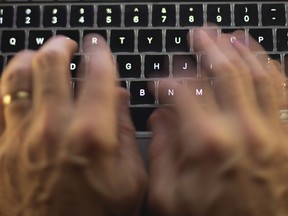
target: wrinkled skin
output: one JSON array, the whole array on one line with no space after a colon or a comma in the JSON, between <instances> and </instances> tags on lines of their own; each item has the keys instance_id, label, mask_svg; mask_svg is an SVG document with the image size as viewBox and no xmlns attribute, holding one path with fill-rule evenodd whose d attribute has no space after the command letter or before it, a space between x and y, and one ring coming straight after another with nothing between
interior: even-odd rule
<instances>
[{"instance_id":1,"label":"wrinkled skin","mask_svg":"<svg viewBox=\"0 0 288 216\"><path fill-rule=\"evenodd\" d=\"M90 35L86 37L83 48L90 60L82 62L82 69L86 68L88 81L84 84L80 85L77 100L73 99L70 88L69 66L70 60L77 47L73 41L64 37L51 38L39 51L24 51L18 54L9 64L5 70L2 79L2 95L13 94L22 90L30 92L32 98L14 100L9 104L1 107L0 175L0 216L7 216L55 216L59 215L80 216L98 215L121 216L138 216L146 187L147 177L135 139L135 132L131 122L127 106L129 94L115 84L117 79L117 71L108 46L103 39L99 38L97 46L89 46Z\"/></svg>"},{"instance_id":2,"label":"wrinkled skin","mask_svg":"<svg viewBox=\"0 0 288 216\"><path fill-rule=\"evenodd\" d=\"M150 177L149 200L151 215L172 216L282 216L288 215L288 131L287 124L281 123L279 119L279 110L287 107L287 95L283 94L283 85L284 79L277 63L273 61L267 69L264 59L268 56L254 56L253 51L263 51L261 47L250 38L250 49L244 45L244 32L236 32L232 35L222 35L217 38L206 28L194 30L191 44L196 52L205 52L206 56L202 59L202 66L208 76L215 77L215 97L206 98L206 106L202 104L193 91L175 80L168 79L160 83L160 96L165 94L165 89L173 87L178 97L169 98L176 106L158 109L150 119L150 124L153 134L152 143L150 149ZM230 43L230 36L236 36L237 41ZM211 62L214 69L209 68ZM164 95L164 100L169 100Z\"/></svg>"}]
</instances>

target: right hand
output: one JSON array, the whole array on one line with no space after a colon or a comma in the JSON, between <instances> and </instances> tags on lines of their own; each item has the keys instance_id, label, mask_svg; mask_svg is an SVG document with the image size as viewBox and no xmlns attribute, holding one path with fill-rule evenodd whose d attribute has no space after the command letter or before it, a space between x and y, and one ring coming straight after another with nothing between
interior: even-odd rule
<instances>
[{"instance_id":1,"label":"right hand","mask_svg":"<svg viewBox=\"0 0 288 216\"><path fill-rule=\"evenodd\" d=\"M265 69L261 61L246 47L238 41L231 45L228 35L222 35L218 38L214 38L204 28L195 32L193 42L197 51L205 51L206 55L203 66L207 71L209 75L215 78L215 98L210 98L210 102L206 107L198 101L189 87L183 85L174 80L164 80L160 86L160 98L166 88L174 88L176 97L172 99L175 106L168 108L161 108L154 113L150 119L150 123L153 134L150 150L150 174L149 199L152 215L171 216L272 216L281 216L288 215L288 134L279 119L279 108L283 102L281 85L284 79L276 66L272 64L269 73ZM211 62L214 68L209 70Z\"/></svg>"}]
</instances>

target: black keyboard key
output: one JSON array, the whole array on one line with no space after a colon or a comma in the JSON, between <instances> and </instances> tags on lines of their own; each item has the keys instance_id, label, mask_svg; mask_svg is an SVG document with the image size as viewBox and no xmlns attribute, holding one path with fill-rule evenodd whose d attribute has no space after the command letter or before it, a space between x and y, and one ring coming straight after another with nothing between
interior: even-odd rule
<instances>
[{"instance_id":1,"label":"black keyboard key","mask_svg":"<svg viewBox=\"0 0 288 216\"><path fill-rule=\"evenodd\" d=\"M149 85L150 85L148 88L148 82L144 81L132 81L130 84L131 102L132 105L147 104L154 104L155 102L155 98L154 96L149 89L150 86L151 89L151 85L152 85L156 86L155 85L153 81L150 81Z\"/></svg>"},{"instance_id":2,"label":"black keyboard key","mask_svg":"<svg viewBox=\"0 0 288 216\"><path fill-rule=\"evenodd\" d=\"M183 5L180 5L180 26L202 26L204 22L204 20L203 5L197 4L187 4Z\"/></svg>"},{"instance_id":3,"label":"black keyboard key","mask_svg":"<svg viewBox=\"0 0 288 216\"><path fill-rule=\"evenodd\" d=\"M140 78L141 74L141 57L138 55L118 55L117 58L118 68L120 76L120 78Z\"/></svg>"},{"instance_id":4,"label":"black keyboard key","mask_svg":"<svg viewBox=\"0 0 288 216\"><path fill-rule=\"evenodd\" d=\"M111 33L111 40L110 44L112 52L133 52L134 50L134 40L135 42L134 30L112 30Z\"/></svg>"},{"instance_id":5,"label":"black keyboard key","mask_svg":"<svg viewBox=\"0 0 288 216\"><path fill-rule=\"evenodd\" d=\"M79 44L80 40L80 34L78 30L57 30L56 33L56 35L61 35L66 36L75 41Z\"/></svg>"},{"instance_id":6,"label":"black keyboard key","mask_svg":"<svg viewBox=\"0 0 288 216\"><path fill-rule=\"evenodd\" d=\"M189 46L187 42L187 35L189 32L189 30L167 30L166 33L166 51L169 52L189 52Z\"/></svg>"},{"instance_id":7,"label":"black keyboard key","mask_svg":"<svg viewBox=\"0 0 288 216\"><path fill-rule=\"evenodd\" d=\"M286 23L286 17L285 8L285 4L263 4L262 7L262 24L265 26L284 26Z\"/></svg>"},{"instance_id":8,"label":"black keyboard key","mask_svg":"<svg viewBox=\"0 0 288 216\"><path fill-rule=\"evenodd\" d=\"M95 16L94 12L94 8L92 5L78 6L73 6L75 5L71 6L70 25L73 27L92 27L94 24L94 16Z\"/></svg>"},{"instance_id":9,"label":"black keyboard key","mask_svg":"<svg viewBox=\"0 0 288 216\"><path fill-rule=\"evenodd\" d=\"M146 55L145 57L145 61L144 66L145 64L144 74L146 78L156 77L159 78L164 77L168 77L169 75L169 59L168 55Z\"/></svg>"},{"instance_id":10,"label":"black keyboard key","mask_svg":"<svg viewBox=\"0 0 288 216\"><path fill-rule=\"evenodd\" d=\"M150 107L131 107L130 109L132 120L137 131L139 131L143 132L148 131L147 125L147 121L155 109L156 108Z\"/></svg>"},{"instance_id":11,"label":"black keyboard key","mask_svg":"<svg viewBox=\"0 0 288 216\"><path fill-rule=\"evenodd\" d=\"M79 76L78 71L81 59L84 56L76 55L75 55L72 60L70 64L70 70L72 79L73 78L77 78Z\"/></svg>"},{"instance_id":12,"label":"black keyboard key","mask_svg":"<svg viewBox=\"0 0 288 216\"><path fill-rule=\"evenodd\" d=\"M84 30L83 35L84 37L90 34L98 34L101 35L107 42L107 31L105 30L98 30L94 29L96 30Z\"/></svg>"},{"instance_id":13,"label":"black keyboard key","mask_svg":"<svg viewBox=\"0 0 288 216\"><path fill-rule=\"evenodd\" d=\"M6 65L8 65L10 61L14 58L14 55L8 55L6 58Z\"/></svg>"},{"instance_id":14,"label":"black keyboard key","mask_svg":"<svg viewBox=\"0 0 288 216\"><path fill-rule=\"evenodd\" d=\"M238 26L258 26L259 21L258 14L258 5L256 4L236 4L234 9L235 11L235 25Z\"/></svg>"},{"instance_id":15,"label":"black keyboard key","mask_svg":"<svg viewBox=\"0 0 288 216\"><path fill-rule=\"evenodd\" d=\"M0 6L0 28L3 27L12 27L13 25L13 23L14 11L12 6Z\"/></svg>"},{"instance_id":16,"label":"black keyboard key","mask_svg":"<svg viewBox=\"0 0 288 216\"><path fill-rule=\"evenodd\" d=\"M197 75L197 59L196 55L175 55L173 56L172 67L173 67L172 72L174 77L196 77Z\"/></svg>"},{"instance_id":17,"label":"black keyboard key","mask_svg":"<svg viewBox=\"0 0 288 216\"><path fill-rule=\"evenodd\" d=\"M126 5L125 8L125 26L130 27L134 26L137 27L141 26L142 27L148 26L148 6L146 5Z\"/></svg>"},{"instance_id":18,"label":"black keyboard key","mask_svg":"<svg viewBox=\"0 0 288 216\"><path fill-rule=\"evenodd\" d=\"M175 26L176 24L176 9L175 5L153 5L152 20L153 27L154 26Z\"/></svg>"},{"instance_id":19,"label":"black keyboard key","mask_svg":"<svg viewBox=\"0 0 288 216\"><path fill-rule=\"evenodd\" d=\"M15 30L11 31L3 31L2 34L1 47L1 51L5 53L10 52L17 52L24 49L25 47L25 42L26 38L25 35L25 31Z\"/></svg>"},{"instance_id":20,"label":"black keyboard key","mask_svg":"<svg viewBox=\"0 0 288 216\"><path fill-rule=\"evenodd\" d=\"M207 6L207 20L209 23L213 23L218 25L221 26L230 26L231 24L231 13L230 4L211 4Z\"/></svg>"},{"instance_id":21,"label":"black keyboard key","mask_svg":"<svg viewBox=\"0 0 288 216\"><path fill-rule=\"evenodd\" d=\"M17 9L17 18L16 23L17 27L40 27L40 7L38 6L18 6Z\"/></svg>"},{"instance_id":22,"label":"black keyboard key","mask_svg":"<svg viewBox=\"0 0 288 216\"><path fill-rule=\"evenodd\" d=\"M277 29L276 35L277 41L277 50L280 51L288 51L288 30L287 28L285 29Z\"/></svg>"},{"instance_id":23,"label":"black keyboard key","mask_svg":"<svg viewBox=\"0 0 288 216\"><path fill-rule=\"evenodd\" d=\"M67 10L66 6L44 6L44 10L43 25L45 27L65 27L67 23Z\"/></svg>"},{"instance_id":24,"label":"black keyboard key","mask_svg":"<svg viewBox=\"0 0 288 216\"><path fill-rule=\"evenodd\" d=\"M2 73L2 71L4 67L4 58L1 54L0 57L0 76Z\"/></svg>"},{"instance_id":25,"label":"black keyboard key","mask_svg":"<svg viewBox=\"0 0 288 216\"><path fill-rule=\"evenodd\" d=\"M121 81L120 84L121 87L125 89L127 89L128 86L126 81Z\"/></svg>"},{"instance_id":26,"label":"black keyboard key","mask_svg":"<svg viewBox=\"0 0 288 216\"><path fill-rule=\"evenodd\" d=\"M139 30L138 35L138 48L139 52L161 52L162 50L162 30L154 30L150 29L152 30Z\"/></svg>"},{"instance_id":27,"label":"black keyboard key","mask_svg":"<svg viewBox=\"0 0 288 216\"><path fill-rule=\"evenodd\" d=\"M52 31L48 30L32 30L29 32L29 36L28 47L30 49L36 50L38 49L53 36L53 35Z\"/></svg>"},{"instance_id":28,"label":"black keyboard key","mask_svg":"<svg viewBox=\"0 0 288 216\"><path fill-rule=\"evenodd\" d=\"M120 27L121 23L121 10L120 5L112 5L106 6L102 5L98 7L98 14L97 18L98 22L97 22L99 27Z\"/></svg>"},{"instance_id":29,"label":"black keyboard key","mask_svg":"<svg viewBox=\"0 0 288 216\"><path fill-rule=\"evenodd\" d=\"M266 51L273 51L273 34L272 29L250 29L249 32L252 37L261 45L263 46Z\"/></svg>"}]
</instances>

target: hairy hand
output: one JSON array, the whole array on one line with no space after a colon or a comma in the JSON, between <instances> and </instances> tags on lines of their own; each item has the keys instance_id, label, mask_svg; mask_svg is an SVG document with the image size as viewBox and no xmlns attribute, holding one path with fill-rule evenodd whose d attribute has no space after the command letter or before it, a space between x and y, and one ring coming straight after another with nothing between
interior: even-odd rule
<instances>
[{"instance_id":1,"label":"hairy hand","mask_svg":"<svg viewBox=\"0 0 288 216\"><path fill-rule=\"evenodd\" d=\"M86 55L81 64L81 73L85 75L86 81L81 84L77 82L77 99L73 99L71 92L69 63L77 47L73 41L63 37L52 38L37 52L25 51L18 54L11 61L4 72L2 80L2 96L11 95L12 101L2 107L1 120L0 167L0 215L6 216L21 215L49 216L66 215L72 216L107 215L119 216L138 215L145 190L147 176L136 144L134 128L131 122L127 105L129 94L116 85L117 75L116 67L109 49L104 39L97 35L98 39L97 45L93 46L91 42L92 36L87 36L83 46ZM15 98L19 91L29 92L30 98Z\"/></svg>"},{"instance_id":2,"label":"hairy hand","mask_svg":"<svg viewBox=\"0 0 288 216\"><path fill-rule=\"evenodd\" d=\"M149 202L153 215L184 216L280 216L288 215L288 132L284 125L279 118L279 109L287 108L287 98L283 97L282 86L284 79L276 63L273 60L267 69L266 64L267 55L258 56L241 42L243 38L243 33L236 32L237 40L231 43L231 35L222 34L219 38L214 36L206 29L202 28L194 31L192 43L196 52L204 53L202 60L202 68L207 75L213 78L213 89L215 97L205 98L205 105L195 96L195 92L191 90L192 84L184 85L176 80L165 80L160 83L160 98L169 87L175 89L175 97L169 99L176 105L171 108L161 108L154 113L150 120L153 133L153 138L150 153L151 164L150 169L151 178L149 192ZM250 38L250 48L262 49Z\"/></svg>"}]
</instances>

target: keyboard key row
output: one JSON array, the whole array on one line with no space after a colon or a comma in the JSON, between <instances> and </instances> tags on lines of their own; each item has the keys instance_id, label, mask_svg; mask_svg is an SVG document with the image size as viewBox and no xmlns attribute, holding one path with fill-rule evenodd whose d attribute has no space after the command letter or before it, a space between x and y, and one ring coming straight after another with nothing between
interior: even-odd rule
<instances>
[{"instance_id":1,"label":"keyboard key row","mask_svg":"<svg viewBox=\"0 0 288 216\"><path fill-rule=\"evenodd\" d=\"M123 25L130 27L165 26L202 26L205 22L210 23L214 23L220 26L257 26L260 24L264 26L284 26L286 23L286 5L280 3L276 4L262 4L260 11L257 4L209 4L154 4L148 5L140 4L134 5L128 4L122 7L121 5L106 5L100 4L97 6L82 3L82 5L72 5L70 6L58 4L53 6L51 5L41 6L37 5L9 6L0 6L0 27L12 27L14 22L13 18L15 13L17 18L15 21L17 27L65 27L68 25L72 27L91 27L95 26L102 27L120 27L122 24L122 15L123 17ZM43 14L43 19L41 20L41 14ZM261 23L259 18L262 16ZM152 10L149 12L150 6ZM207 16L207 20L203 19ZM177 18L179 15L179 22Z\"/></svg>"},{"instance_id":2,"label":"keyboard key row","mask_svg":"<svg viewBox=\"0 0 288 216\"><path fill-rule=\"evenodd\" d=\"M112 52L116 53L121 52L130 52L128 53L137 52L189 52L190 48L187 42L187 36L189 30L178 29L174 30L170 29L164 30L157 29L133 30L85 30L81 31L77 30L61 30L59 29L54 32L49 30L32 30L28 31L16 30L2 30L1 47L1 51L4 53L14 53L26 48L35 50L40 48L45 42L55 34L58 35L64 35L76 41L80 46L82 42L80 39L91 33L97 33L104 37L110 45ZM274 31L274 30L266 28L259 28L255 29L247 29L247 35L250 34L258 43L264 47L266 51L288 51L288 28L280 28ZM97 37L92 38L91 45L97 44ZM224 32L231 31L223 29ZM26 39L28 39L28 43L26 43ZM274 44L274 37L276 41ZM193 33L191 35L193 38Z\"/></svg>"}]
</instances>

